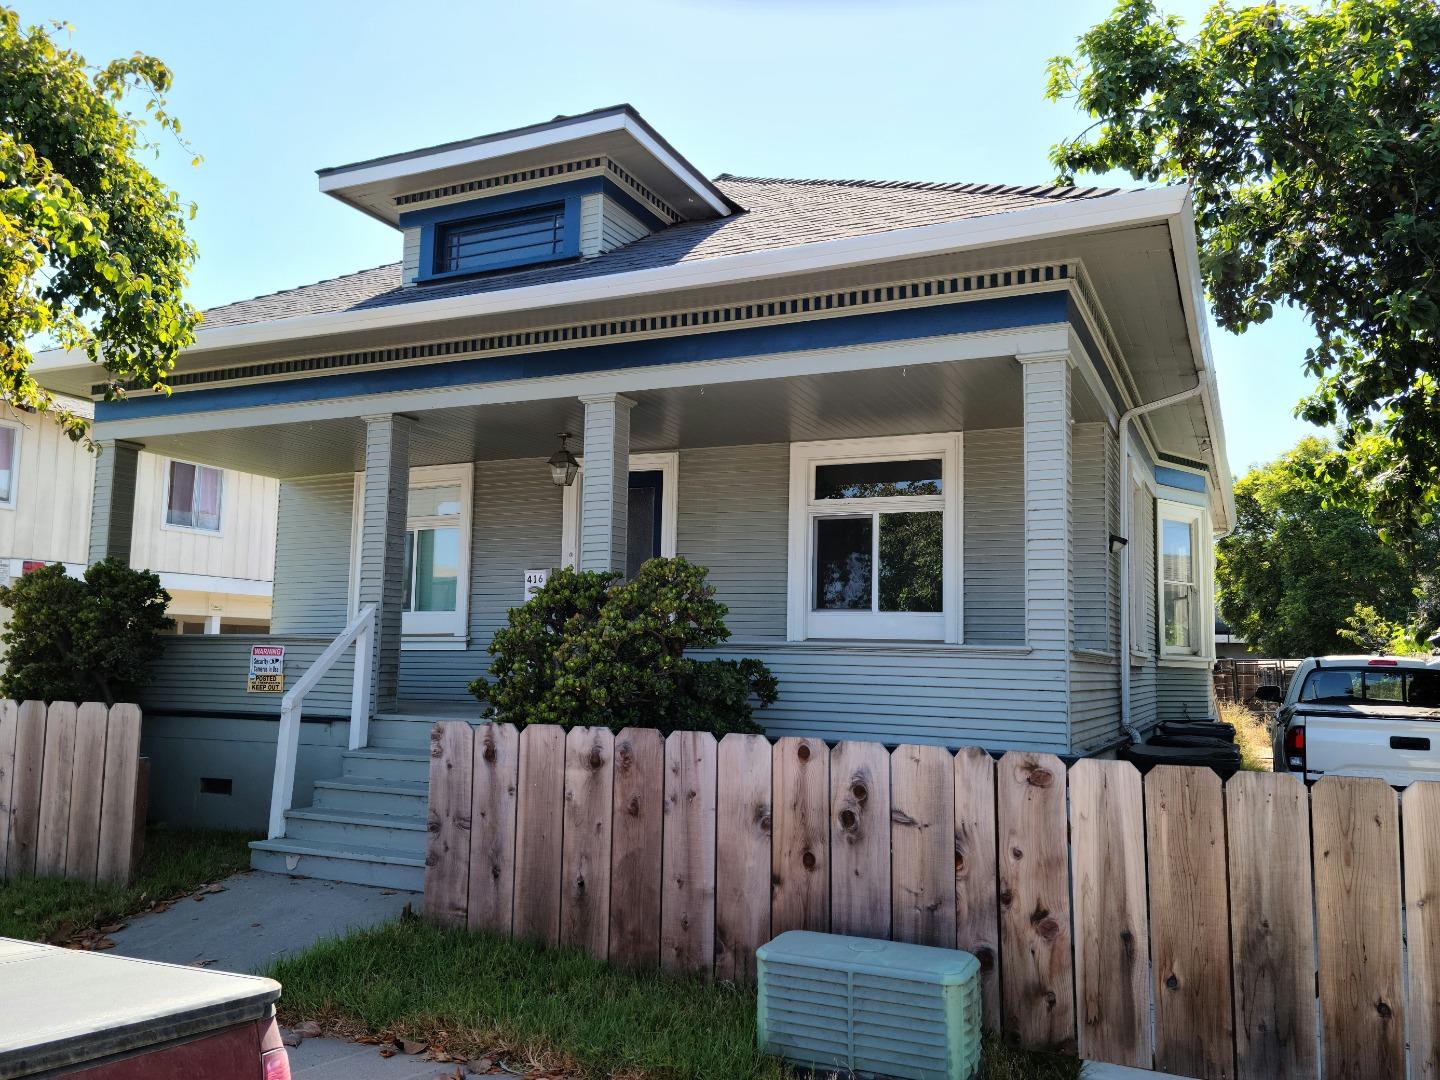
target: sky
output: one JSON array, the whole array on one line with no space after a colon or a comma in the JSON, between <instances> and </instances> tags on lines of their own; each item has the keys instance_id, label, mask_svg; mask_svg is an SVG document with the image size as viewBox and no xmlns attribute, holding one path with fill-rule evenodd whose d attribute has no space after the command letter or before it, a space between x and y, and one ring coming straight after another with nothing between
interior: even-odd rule
<instances>
[{"instance_id":1,"label":"sky","mask_svg":"<svg viewBox=\"0 0 1440 1080\"><path fill-rule=\"evenodd\" d=\"M398 233L319 193L314 170L628 101L702 172L761 176L1037 183L1053 180L1047 149L1086 126L1071 104L1044 101L1045 64L1111 9L1101 0L668 0L430 3L414 6L365 0L299 0L237 4L108 0L19 0L24 22L65 21L70 45L96 64L139 50L160 57L175 74L169 105L202 163L166 135L151 168L199 210L190 230L200 249L189 298L201 308L395 262L401 253ZM1313 337L1302 317L1288 311L1240 337L1211 328L1231 467L1237 474L1280 453L1314 429L1293 417L1294 405L1311 387L1300 366ZM1162 0L1162 6L1194 23L1209 0Z\"/></svg>"}]
</instances>

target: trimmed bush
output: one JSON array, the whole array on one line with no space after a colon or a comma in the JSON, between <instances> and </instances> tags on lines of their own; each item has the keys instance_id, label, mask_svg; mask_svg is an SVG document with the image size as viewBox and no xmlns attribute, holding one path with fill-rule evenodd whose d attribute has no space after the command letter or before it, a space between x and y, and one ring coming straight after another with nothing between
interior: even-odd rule
<instances>
[{"instance_id":1,"label":"trimmed bush","mask_svg":"<svg viewBox=\"0 0 1440 1080\"><path fill-rule=\"evenodd\" d=\"M487 706L487 716L499 722L556 724L564 727L598 725L617 731L627 726L654 727L666 733L676 730L759 733L761 729L752 719L752 697L763 708L777 700L777 681L760 660L698 660L687 651L717 647L730 637L723 619L729 610L717 600L704 569L679 558L646 561L633 580L621 583L617 573L560 569L527 603L510 611L507 626L496 633L491 645L491 677L474 680L469 690Z\"/></svg>"},{"instance_id":2,"label":"trimmed bush","mask_svg":"<svg viewBox=\"0 0 1440 1080\"><path fill-rule=\"evenodd\" d=\"M0 694L8 698L113 702L134 699L135 691L149 681L149 669L163 647L159 637L174 624L164 613L170 598L153 572L130 569L121 559L111 558L89 566L83 579L72 578L60 563L34 569L9 586L0 586L0 605L11 610L10 622L0 637L5 646L5 670L0 676Z\"/></svg>"}]
</instances>

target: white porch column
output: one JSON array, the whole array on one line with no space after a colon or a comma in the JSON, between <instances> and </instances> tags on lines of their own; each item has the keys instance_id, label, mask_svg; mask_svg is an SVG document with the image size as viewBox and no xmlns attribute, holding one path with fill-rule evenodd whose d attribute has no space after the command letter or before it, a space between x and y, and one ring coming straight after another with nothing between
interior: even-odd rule
<instances>
[{"instance_id":1,"label":"white porch column","mask_svg":"<svg viewBox=\"0 0 1440 1080\"><path fill-rule=\"evenodd\" d=\"M1068 352L1018 355L1022 365L1025 498L1024 548L1025 552L1026 638L1034 653L1068 658L1074 617L1071 599L1072 553L1071 364Z\"/></svg>"},{"instance_id":2,"label":"white porch column","mask_svg":"<svg viewBox=\"0 0 1440 1080\"><path fill-rule=\"evenodd\" d=\"M92 564L112 556L118 556L128 564L131 551L138 460L141 444L120 440L100 441L95 467L95 479L92 497L88 562Z\"/></svg>"},{"instance_id":3,"label":"white porch column","mask_svg":"<svg viewBox=\"0 0 1440 1080\"><path fill-rule=\"evenodd\" d=\"M376 606L375 632L371 642L372 660L370 694L372 713L394 710L398 692L404 594L405 541L408 505L409 449L413 419L399 414L366 416L365 469L361 513L358 594L359 607Z\"/></svg>"},{"instance_id":4,"label":"white porch column","mask_svg":"<svg viewBox=\"0 0 1440 1080\"><path fill-rule=\"evenodd\" d=\"M630 434L630 410L635 402L619 394L581 397L585 407L583 446L583 471L579 529L579 569L625 572L627 547Z\"/></svg>"}]
</instances>

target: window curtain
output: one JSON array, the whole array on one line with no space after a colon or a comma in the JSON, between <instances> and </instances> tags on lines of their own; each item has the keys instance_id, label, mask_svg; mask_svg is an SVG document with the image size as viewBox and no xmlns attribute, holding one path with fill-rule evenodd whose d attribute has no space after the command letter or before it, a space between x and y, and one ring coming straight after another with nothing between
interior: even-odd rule
<instances>
[{"instance_id":1,"label":"window curtain","mask_svg":"<svg viewBox=\"0 0 1440 1080\"><path fill-rule=\"evenodd\" d=\"M220 527L220 513L222 474L220 470L199 466L195 471L195 482L193 506L194 516L194 527L205 530L218 531Z\"/></svg>"}]
</instances>

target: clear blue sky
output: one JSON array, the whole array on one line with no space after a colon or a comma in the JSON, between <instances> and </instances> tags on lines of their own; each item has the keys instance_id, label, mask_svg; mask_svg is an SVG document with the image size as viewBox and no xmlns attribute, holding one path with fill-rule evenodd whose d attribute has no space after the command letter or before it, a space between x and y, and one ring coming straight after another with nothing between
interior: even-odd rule
<instances>
[{"instance_id":1,"label":"clear blue sky","mask_svg":"<svg viewBox=\"0 0 1440 1080\"><path fill-rule=\"evenodd\" d=\"M315 169L628 101L706 174L1033 183L1050 180L1047 148L1084 125L1070 106L1043 100L1044 64L1108 11L1105 1L766 0L415 4L314 0L239 5L101 0L21 0L24 21L61 19L75 26L70 43L95 63L140 49L163 58L176 74L170 103L204 162L194 169L177 149L167 148L155 166L162 177L200 208L192 229L201 251L191 297L201 308L397 260L398 234L317 192ZM1237 475L1314 430L1290 415L1309 385L1300 364L1311 336L1303 320L1289 314L1241 337L1213 334L1231 461ZM1170 10L1196 20L1209 0L1172 0Z\"/></svg>"}]
</instances>

